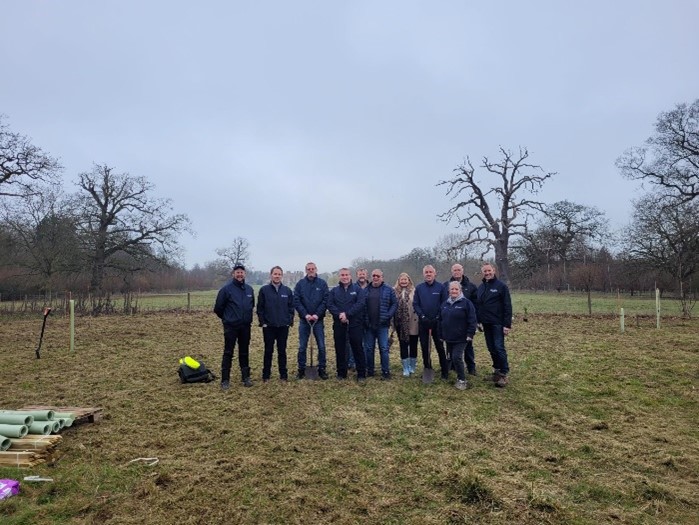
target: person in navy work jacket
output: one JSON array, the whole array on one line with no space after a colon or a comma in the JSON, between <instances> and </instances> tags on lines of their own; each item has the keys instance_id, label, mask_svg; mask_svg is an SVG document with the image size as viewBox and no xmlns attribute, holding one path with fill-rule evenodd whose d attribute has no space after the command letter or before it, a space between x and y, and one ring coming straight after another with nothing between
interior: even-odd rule
<instances>
[{"instance_id":1,"label":"person in navy work jacket","mask_svg":"<svg viewBox=\"0 0 699 525\"><path fill-rule=\"evenodd\" d=\"M441 371L441 379L448 379L449 369L449 364L447 360L443 343L439 333L440 328L439 319L441 306L447 298L447 294L443 285L436 280L436 269L431 265L426 265L423 269L424 282L417 285L414 296L413 307L419 319L419 331L418 335L422 353L423 365L425 369L432 369L431 358L429 350L429 342L430 334L437 350Z\"/></svg>"},{"instance_id":2,"label":"person in navy work jacket","mask_svg":"<svg viewBox=\"0 0 699 525\"><path fill-rule=\"evenodd\" d=\"M230 372L235 345L238 343L239 353L239 363L243 385L247 387L253 386L250 377L249 350L251 335L251 327L255 302L253 288L245 283L246 270L243 264L236 264L232 272L233 279L219 290L214 307L214 312L222 321L224 332L224 348L221 372L221 387L224 391L230 388Z\"/></svg>"},{"instance_id":3,"label":"person in navy work jacket","mask_svg":"<svg viewBox=\"0 0 699 525\"><path fill-rule=\"evenodd\" d=\"M470 300L464 297L461 284L457 281L451 281L448 285L449 298L442 304L440 317L441 329L441 335L447 346L447 354L451 356L452 365L457 374L456 389L463 390L469 386L466 380L464 361L464 354L468 343L472 341L477 328L477 321L475 308Z\"/></svg>"},{"instance_id":4,"label":"person in navy work jacket","mask_svg":"<svg viewBox=\"0 0 699 525\"><path fill-rule=\"evenodd\" d=\"M451 266L451 279L443 284L448 291L449 283L455 281L460 283L463 295L467 299L476 307L477 303L477 286L469 280L464 273L464 267L457 263ZM464 356L468 374L473 376L477 375L475 359L475 353L473 345L473 341L469 341L466 347Z\"/></svg>"},{"instance_id":5,"label":"person in navy work jacket","mask_svg":"<svg viewBox=\"0 0 699 525\"><path fill-rule=\"evenodd\" d=\"M329 291L328 309L333 317L333 329L337 368L337 379L346 379L348 374L348 345L354 357L354 361L357 374L357 382L364 382L366 378L366 364L363 346L363 327L365 295L361 287L352 282L349 268L341 268L339 272L339 284Z\"/></svg>"},{"instance_id":6,"label":"person in navy work jacket","mask_svg":"<svg viewBox=\"0 0 699 525\"><path fill-rule=\"evenodd\" d=\"M326 313L329 290L326 281L317 276L317 267L315 263L309 262L305 266L306 276L297 283L294 290L294 306L300 318L299 331L298 372L297 379L304 379L307 357L307 346L310 337L314 337L317 344L318 362L318 376L324 380L328 379L326 368L326 351L324 325L323 321Z\"/></svg>"},{"instance_id":7,"label":"person in navy work jacket","mask_svg":"<svg viewBox=\"0 0 699 525\"><path fill-rule=\"evenodd\" d=\"M293 325L294 312L293 293L290 288L282 284L283 272L281 266L274 266L270 272L270 283L261 287L258 294L257 313L259 324L262 328L264 345L263 370L262 376L263 382L269 382L271 375L272 361L275 343L277 347L277 357L280 380L288 381L287 358L287 343L289 331L289 327Z\"/></svg>"},{"instance_id":8,"label":"person in navy work jacket","mask_svg":"<svg viewBox=\"0 0 699 525\"><path fill-rule=\"evenodd\" d=\"M477 318L480 325L482 325L487 347L491 356L494 370L491 380L499 387L505 387L509 381L509 369L508 358L505 346L505 337L511 331L512 319L512 307L510 293L507 285L496 277L495 268L492 264L486 263L481 268L483 278L477 292Z\"/></svg>"}]
</instances>

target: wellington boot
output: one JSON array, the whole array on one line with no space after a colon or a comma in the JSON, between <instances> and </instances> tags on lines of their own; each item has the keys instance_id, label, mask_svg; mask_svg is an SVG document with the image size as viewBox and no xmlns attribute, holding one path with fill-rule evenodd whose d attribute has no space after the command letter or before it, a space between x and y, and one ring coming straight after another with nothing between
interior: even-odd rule
<instances>
[{"instance_id":1,"label":"wellington boot","mask_svg":"<svg viewBox=\"0 0 699 525\"><path fill-rule=\"evenodd\" d=\"M402 359L402 363L403 371L402 375L405 377L409 377L410 375L410 369L409 358L405 358L407 359Z\"/></svg>"}]
</instances>

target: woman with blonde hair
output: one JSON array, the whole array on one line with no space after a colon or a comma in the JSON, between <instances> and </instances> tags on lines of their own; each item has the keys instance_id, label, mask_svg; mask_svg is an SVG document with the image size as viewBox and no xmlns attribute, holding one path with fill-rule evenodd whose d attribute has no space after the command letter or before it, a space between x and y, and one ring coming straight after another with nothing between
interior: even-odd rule
<instances>
[{"instance_id":1,"label":"woman with blonde hair","mask_svg":"<svg viewBox=\"0 0 699 525\"><path fill-rule=\"evenodd\" d=\"M415 289L414 283L408 274L404 272L399 275L394 287L398 302L398 306L393 321L394 328L398 338L403 369L403 376L407 377L414 373L416 365L418 345L418 335L419 325L418 318L413 308L413 301Z\"/></svg>"}]
</instances>

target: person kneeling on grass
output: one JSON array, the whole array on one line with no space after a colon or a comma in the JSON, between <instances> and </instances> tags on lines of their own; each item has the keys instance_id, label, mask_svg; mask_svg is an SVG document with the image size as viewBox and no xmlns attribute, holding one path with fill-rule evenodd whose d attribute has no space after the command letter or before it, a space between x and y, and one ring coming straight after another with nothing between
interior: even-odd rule
<instances>
[{"instance_id":1,"label":"person kneeling on grass","mask_svg":"<svg viewBox=\"0 0 699 525\"><path fill-rule=\"evenodd\" d=\"M477 328L476 312L473 303L463 296L461 284L457 281L450 281L448 291L450 297L442 304L440 313L441 335L447 347L447 355L451 356L452 365L457 374L456 388L462 390L468 388L465 373L464 352L468 343L472 341Z\"/></svg>"}]
</instances>

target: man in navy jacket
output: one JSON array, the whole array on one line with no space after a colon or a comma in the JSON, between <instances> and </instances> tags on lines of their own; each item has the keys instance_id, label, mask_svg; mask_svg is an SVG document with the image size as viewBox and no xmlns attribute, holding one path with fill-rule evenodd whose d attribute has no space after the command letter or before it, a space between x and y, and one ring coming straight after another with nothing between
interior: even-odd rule
<instances>
[{"instance_id":1,"label":"man in navy jacket","mask_svg":"<svg viewBox=\"0 0 699 525\"><path fill-rule=\"evenodd\" d=\"M352 282L349 268L341 268L339 272L339 284L329 291L328 309L333 316L333 329L337 368L337 378L342 379L347 379L348 357L347 349L349 345L354 361L357 373L357 381L362 382L366 377L366 364L363 346L363 326L365 295L363 290L356 284Z\"/></svg>"},{"instance_id":2,"label":"man in navy jacket","mask_svg":"<svg viewBox=\"0 0 699 525\"><path fill-rule=\"evenodd\" d=\"M264 345L263 371L262 376L263 382L268 382L271 376L271 368L275 342L277 346L277 356L280 379L285 382L288 378L287 363L287 355L286 351L289 329L293 324L294 312L293 293L290 288L282 284L283 271L280 266L274 266L270 273L270 283L261 287L258 294L257 313L259 323L262 328Z\"/></svg>"},{"instance_id":3,"label":"man in navy jacket","mask_svg":"<svg viewBox=\"0 0 699 525\"><path fill-rule=\"evenodd\" d=\"M317 276L317 267L315 263L309 262L305 266L306 276L297 283L294 290L294 306L300 318L299 329L298 371L297 378L304 379L307 357L307 346L312 331L317 344L318 360L318 376L324 380L328 379L326 368L326 352L324 328L323 321L326 313L329 290L326 281Z\"/></svg>"},{"instance_id":4,"label":"man in navy jacket","mask_svg":"<svg viewBox=\"0 0 699 525\"><path fill-rule=\"evenodd\" d=\"M478 321L482 326L487 346L491 356L494 370L492 379L496 386L505 387L508 383L509 366L507 353L505 347L505 337L511 331L512 319L512 309L510 293L506 284L498 279L495 274L495 269L492 264L486 263L481 268L483 279L477 293L477 315Z\"/></svg>"},{"instance_id":5,"label":"man in navy jacket","mask_svg":"<svg viewBox=\"0 0 699 525\"><path fill-rule=\"evenodd\" d=\"M397 307L397 299L393 289L384 283L382 270L374 269L371 275L371 283L364 289L365 299L364 351L366 355L367 369L367 375L374 376L375 352L375 346L378 341L382 376L384 380L390 379L389 344L389 331L390 323L395 314Z\"/></svg>"},{"instance_id":6,"label":"man in navy jacket","mask_svg":"<svg viewBox=\"0 0 699 525\"><path fill-rule=\"evenodd\" d=\"M440 336L440 325L439 321L441 306L448 296L447 292L444 286L436 280L436 269L431 265L426 265L423 269L424 282L416 286L413 303L413 307L419 319L419 339L422 353L423 365L425 369L432 369L431 358L429 348L430 333L439 358L441 376L444 380L448 379L450 364L447 359L443 342Z\"/></svg>"},{"instance_id":7,"label":"man in navy jacket","mask_svg":"<svg viewBox=\"0 0 699 525\"><path fill-rule=\"evenodd\" d=\"M245 283L245 267L241 264L236 264L232 272L233 279L219 290L214 307L214 312L222 321L224 332L224 348L221 373L221 387L224 391L230 388L230 373L235 344L238 343L239 349L239 363L243 384L246 388L253 386L250 377L249 350L251 335L251 327L255 302L253 289Z\"/></svg>"}]
</instances>

